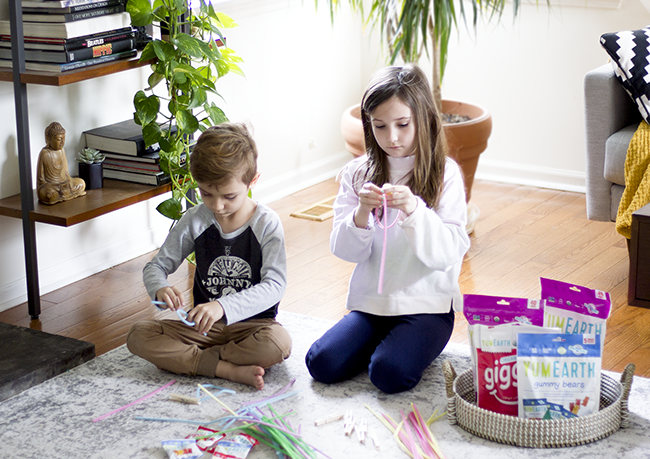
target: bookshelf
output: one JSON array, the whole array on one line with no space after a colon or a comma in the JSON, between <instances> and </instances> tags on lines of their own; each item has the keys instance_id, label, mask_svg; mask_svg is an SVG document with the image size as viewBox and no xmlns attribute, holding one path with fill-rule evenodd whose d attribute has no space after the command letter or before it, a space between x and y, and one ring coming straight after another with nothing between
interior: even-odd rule
<instances>
[{"instance_id":1,"label":"bookshelf","mask_svg":"<svg viewBox=\"0 0 650 459\"><path fill-rule=\"evenodd\" d=\"M171 190L169 184L157 187L105 179L105 188L97 190L87 190L87 195L73 200L49 206L40 203L36 197L32 180L31 149L29 139L29 116L27 106L26 84L62 86L134 69L150 64L150 62L139 62L137 58L94 66L64 73L30 72L25 71L24 54L24 43L21 2L11 0L9 5L11 32L12 50L12 70L0 69L0 81L13 82L18 152L20 184L20 194L0 200L0 215L21 219L22 223L27 285L28 309L31 319L38 319L41 311L36 241L36 222L67 227L146 200Z\"/></svg>"}]
</instances>

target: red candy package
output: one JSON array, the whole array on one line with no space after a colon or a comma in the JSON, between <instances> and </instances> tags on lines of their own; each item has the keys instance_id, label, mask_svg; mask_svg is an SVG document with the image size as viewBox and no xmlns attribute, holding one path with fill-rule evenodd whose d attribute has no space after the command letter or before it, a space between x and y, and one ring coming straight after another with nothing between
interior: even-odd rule
<instances>
[{"instance_id":1,"label":"red candy package","mask_svg":"<svg viewBox=\"0 0 650 459\"><path fill-rule=\"evenodd\" d=\"M491 327L480 325L475 326L474 332L476 355L476 364L474 368L476 379L477 405L482 408L499 413L514 416L518 416L518 388L517 365L517 339L519 333L544 333L555 332L559 330L527 325L521 325L513 323Z\"/></svg>"}]
</instances>

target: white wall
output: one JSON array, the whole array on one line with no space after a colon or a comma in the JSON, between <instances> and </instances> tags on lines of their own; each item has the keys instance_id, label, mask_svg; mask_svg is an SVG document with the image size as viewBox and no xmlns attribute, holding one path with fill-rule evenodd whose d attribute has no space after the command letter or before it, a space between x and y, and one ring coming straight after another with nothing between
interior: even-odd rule
<instances>
[{"instance_id":1,"label":"white wall","mask_svg":"<svg viewBox=\"0 0 650 459\"><path fill-rule=\"evenodd\" d=\"M576 1L580 6L554 5L550 12L541 0L540 6L524 5L515 23L509 11L501 25L479 26L477 39L464 32L451 39L448 71L443 86L443 97L473 102L487 108L493 116L493 131L488 148L479 161L477 178L585 192L585 170L583 96L583 77L588 71L608 62L608 57L598 40L603 33L642 28L650 23L650 14L639 0L624 0L618 9L589 7L593 0Z\"/></svg>"},{"instance_id":2,"label":"white wall","mask_svg":"<svg viewBox=\"0 0 650 459\"><path fill-rule=\"evenodd\" d=\"M582 96L582 78L587 71L607 61L597 39L602 33L646 26L650 21L650 14L638 0L624 0L619 9L568 6L554 7L550 14L545 7L524 6L514 25L507 15L501 26L480 26L478 39L472 41L465 32L452 38L449 67L443 90L445 98L470 101L488 107L494 118L494 128L488 149L481 158L477 177L576 190L584 189L584 154ZM227 103L223 107L232 120L251 122L260 151L259 166L262 176L254 195L266 203L331 176L352 156L345 152L339 129L340 115L344 108L358 102L369 77L382 63L378 56L375 36L361 32L361 24L343 6L332 27L324 1L316 14L312 0L234 0L218 5L218 9L231 14L241 27L227 32L229 43L245 60L246 79L229 75L217 84ZM41 288L44 293L157 248L168 230L168 221L157 214L154 207L161 198L142 203L67 229L37 223L37 235ZM52 120L60 121L67 130L66 150L72 174L76 174L75 154L80 148L81 131L131 117L133 93L144 86L148 71L138 70L58 88L29 85L30 132L33 167L44 143L43 130ZM0 216L0 311L25 301L24 266L20 220ZM0 199L19 192L18 168L12 83L0 82L0 146Z\"/></svg>"},{"instance_id":3,"label":"white wall","mask_svg":"<svg viewBox=\"0 0 650 459\"><path fill-rule=\"evenodd\" d=\"M228 32L229 43L246 61L242 66L247 78L229 75L216 84L226 102L215 99L232 120L251 122L260 152L259 167L262 175L254 196L260 201L268 202L333 176L352 156L346 152L339 131L340 115L346 107L357 101L365 83L361 80L360 25L345 13L339 16L335 28L331 25L328 12L323 7L316 13L312 2L297 0L236 0L217 7L231 15L241 26ZM37 243L41 293L45 293L155 249L164 239L170 223L154 210L160 197L66 229L37 223ZM71 174L78 174L74 157L81 147L81 134L84 130L132 117L132 100L134 92L144 87L149 71L135 70L63 87L28 86L32 164L34 170L39 151L44 145L44 129L51 121L60 121L67 131L66 150ZM0 216L0 291L0 311L26 301L21 220ZM12 83L0 82L0 111L3 121L0 126L0 199L19 193L17 146Z\"/></svg>"}]
</instances>

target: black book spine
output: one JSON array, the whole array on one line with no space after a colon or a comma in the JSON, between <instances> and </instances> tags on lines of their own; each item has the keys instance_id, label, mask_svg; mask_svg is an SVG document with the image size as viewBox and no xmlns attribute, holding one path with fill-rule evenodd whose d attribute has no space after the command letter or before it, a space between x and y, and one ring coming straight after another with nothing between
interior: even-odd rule
<instances>
[{"instance_id":1,"label":"black book spine","mask_svg":"<svg viewBox=\"0 0 650 459\"><path fill-rule=\"evenodd\" d=\"M77 50L66 51L67 62L75 62L105 56L136 49L136 43L134 38L125 40L122 40L114 42L110 42L91 47L77 49Z\"/></svg>"},{"instance_id":2,"label":"black book spine","mask_svg":"<svg viewBox=\"0 0 650 459\"><path fill-rule=\"evenodd\" d=\"M127 39L135 39L135 33L132 29L128 31L113 32L109 34L94 36L81 37L81 39L75 39L65 43L64 47L66 51L72 51L84 48L93 48L93 47Z\"/></svg>"},{"instance_id":3,"label":"black book spine","mask_svg":"<svg viewBox=\"0 0 650 459\"><path fill-rule=\"evenodd\" d=\"M36 7L23 7L23 13L35 13L39 14L46 13L53 13L57 14L66 13L75 13L98 8L103 8L118 5L122 5L125 3L121 0L107 0L103 1L86 4L57 8L50 8L46 7L42 8ZM48 6L45 2L44 6Z\"/></svg>"},{"instance_id":4,"label":"black book spine","mask_svg":"<svg viewBox=\"0 0 650 459\"><path fill-rule=\"evenodd\" d=\"M137 51L133 50L135 51L113 54L76 62L72 62L64 64L61 64L61 71L68 71L86 67L88 66L112 62L117 60L122 59L133 57L137 55Z\"/></svg>"}]
</instances>

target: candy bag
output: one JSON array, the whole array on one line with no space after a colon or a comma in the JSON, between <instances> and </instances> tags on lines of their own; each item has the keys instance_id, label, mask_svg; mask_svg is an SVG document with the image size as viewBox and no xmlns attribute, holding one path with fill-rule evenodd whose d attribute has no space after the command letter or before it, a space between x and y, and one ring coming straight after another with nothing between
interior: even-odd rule
<instances>
[{"instance_id":1,"label":"candy bag","mask_svg":"<svg viewBox=\"0 0 650 459\"><path fill-rule=\"evenodd\" d=\"M477 406L491 411L508 415L517 416L518 412L517 343L518 333L549 333L558 332L558 329L546 328L529 325L520 325L516 323L511 323L492 327L481 325L476 325L473 335L475 339L476 364L475 368L476 382Z\"/></svg>"},{"instance_id":2,"label":"candy bag","mask_svg":"<svg viewBox=\"0 0 650 459\"><path fill-rule=\"evenodd\" d=\"M611 308L611 301L608 293L555 280L541 278L541 296L544 301L544 326L560 328L563 333L584 334L600 334L601 354L604 345L606 330L606 320L609 316Z\"/></svg>"},{"instance_id":3,"label":"candy bag","mask_svg":"<svg viewBox=\"0 0 650 459\"><path fill-rule=\"evenodd\" d=\"M468 324L467 328L470 347L470 354L474 371L473 376L475 388L478 393L477 355L476 346L480 341L474 336L475 326L479 325L494 326L504 324L515 323L541 326L543 322L543 313L540 300L519 298L488 296L484 295L464 294L463 312Z\"/></svg>"},{"instance_id":4,"label":"candy bag","mask_svg":"<svg viewBox=\"0 0 650 459\"><path fill-rule=\"evenodd\" d=\"M600 339L602 335L592 334L535 334L521 333L518 337L517 371L518 381L519 417L527 419L562 419L592 414L598 411L600 398L601 348Z\"/></svg>"}]
</instances>

